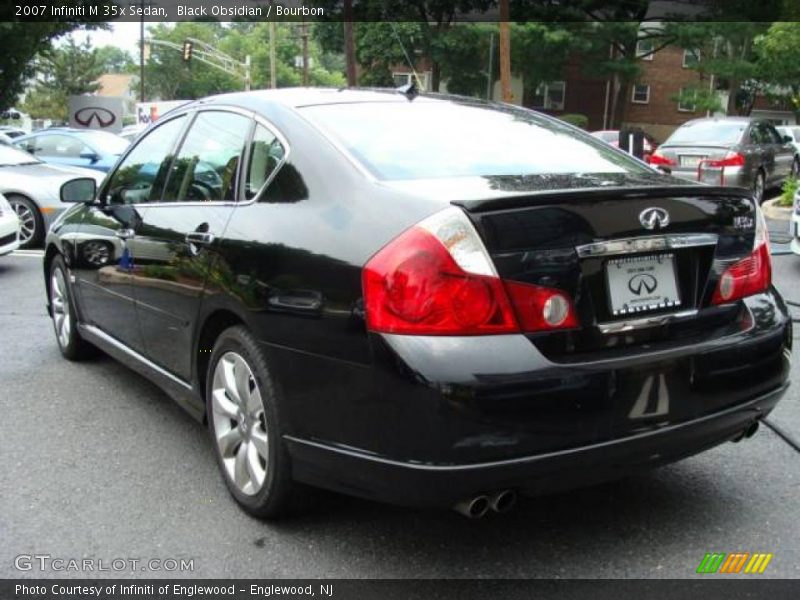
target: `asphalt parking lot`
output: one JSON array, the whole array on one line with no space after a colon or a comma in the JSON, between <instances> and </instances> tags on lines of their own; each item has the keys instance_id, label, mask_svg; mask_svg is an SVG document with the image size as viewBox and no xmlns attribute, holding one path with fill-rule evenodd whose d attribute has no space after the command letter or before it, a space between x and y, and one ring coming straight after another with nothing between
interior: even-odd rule
<instances>
[{"instance_id":1,"label":"asphalt parking lot","mask_svg":"<svg viewBox=\"0 0 800 600\"><path fill-rule=\"evenodd\" d=\"M516 511L472 522L452 512L409 510L331 495L321 495L314 513L275 524L254 520L236 507L218 474L206 432L152 384L107 357L76 365L61 359L45 310L40 257L17 254L0 259L0 550L0 577L76 577L81 573L14 569L15 556L38 553L69 559L194 559L193 577L323 577L352 578L546 577L659 578L692 576L706 552L766 552L775 554L763 577L799 578L800 570L800 455L765 426L749 441L727 445L637 478L553 496L522 500ZM800 301L800 258L789 255L774 258L776 284L788 299ZM771 417L773 422L800 439L800 385L795 384ZM107 571L89 576L176 576L174 572ZM800 361L795 353L793 379L800 382Z\"/></svg>"}]
</instances>

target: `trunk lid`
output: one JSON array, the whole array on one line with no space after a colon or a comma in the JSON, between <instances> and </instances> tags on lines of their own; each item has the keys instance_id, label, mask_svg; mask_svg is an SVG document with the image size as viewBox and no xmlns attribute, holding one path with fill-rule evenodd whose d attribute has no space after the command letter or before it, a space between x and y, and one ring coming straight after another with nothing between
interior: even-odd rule
<instances>
[{"instance_id":1,"label":"trunk lid","mask_svg":"<svg viewBox=\"0 0 800 600\"><path fill-rule=\"evenodd\" d=\"M658 187L621 187L557 190L479 200L453 201L467 211L480 233L501 278L561 289L571 294L580 320L579 328L567 331L530 334L529 339L549 358L557 362L579 362L630 351L645 344L687 342L694 336L720 335L744 318L738 305L710 306L711 297L724 268L752 252L755 232L755 205L746 192L728 188L687 185L670 185Z\"/></svg>"}]
</instances>

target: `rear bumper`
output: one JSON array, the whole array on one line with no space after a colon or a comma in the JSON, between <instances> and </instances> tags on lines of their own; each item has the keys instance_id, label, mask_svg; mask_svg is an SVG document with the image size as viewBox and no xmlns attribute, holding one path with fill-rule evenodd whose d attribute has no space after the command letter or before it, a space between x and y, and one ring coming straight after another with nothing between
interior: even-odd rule
<instances>
[{"instance_id":1,"label":"rear bumper","mask_svg":"<svg viewBox=\"0 0 800 600\"><path fill-rule=\"evenodd\" d=\"M738 406L688 422L616 440L545 454L481 463L457 465L422 464L389 460L344 448L303 440L289 436L285 438L291 454L294 476L299 481L353 495L396 504L415 506L447 507L477 494L507 489L533 494L563 490L620 478L687 457L739 436L749 425L769 414L789 386L785 383L777 389Z\"/></svg>"}]
</instances>

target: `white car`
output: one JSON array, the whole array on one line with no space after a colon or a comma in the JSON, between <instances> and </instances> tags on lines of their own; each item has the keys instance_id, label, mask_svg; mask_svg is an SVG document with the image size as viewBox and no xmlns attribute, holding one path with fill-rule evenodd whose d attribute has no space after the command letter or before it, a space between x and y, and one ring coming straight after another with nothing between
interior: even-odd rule
<instances>
[{"instance_id":1,"label":"white car","mask_svg":"<svg viewBox=\"0 0 800 600\"><path fill-rule=\"evenodd\" d=\"M20 222L15 212L4 196L0 193L0 256L5 255L15 250L19 247L19 240Z\"/></svg>"},{"instance_id":2,"label":"white car","mask_svg":"<svg viewBox=\"0 0 800 600\"><path fill-rule=\"evenodd\" d=\"M800 125L793 126L777 126L776 129L780 135L790 138L795 150L795 157L793 165L792 174L795 177L800 176Z\"/></svg>"}]
</instances>

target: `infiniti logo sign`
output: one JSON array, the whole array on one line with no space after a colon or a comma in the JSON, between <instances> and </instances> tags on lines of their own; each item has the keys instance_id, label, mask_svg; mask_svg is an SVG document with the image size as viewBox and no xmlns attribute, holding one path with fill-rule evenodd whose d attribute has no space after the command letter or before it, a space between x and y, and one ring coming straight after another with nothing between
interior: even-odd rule
<instances>
[{"instance_id":1,"label":"infiniti logo sign","mask_svg":"<svg viewBox=\"0 0 800 600\"><path fill-rule=\"evenodd\" d=\"M113 112L103 107L86 107L79 110L73 115L76 122L85 127L92 127L93 122L97 126L103 128L109 127L116 122L116 118Z\"/></svg>"},{"instance_id":2,"label":"infiniti logo sign","mask_svg":"<svg viewBox=\"0 0 800 600\"><path fill-rule=\"evenodd\" d=\"M664 208L652 207L642 211L639 216L639 220L643 227L648 230L661 229L667 227L670 222L669 214Z\"/></svg>"},{"instance_id":3,"label":"infiniti logo sign","mask_svg":"<svg viewBox=\"0 0 800 600\"><path fill-rule=\"evenodd\" d=\"M646 273L635 274L629 281L628 286L629 290L634 294L640 297L645 290L648 294L652 294L658 286L658 280L653 276Z\"/></svg>"}]
</instances>

